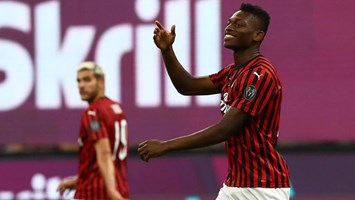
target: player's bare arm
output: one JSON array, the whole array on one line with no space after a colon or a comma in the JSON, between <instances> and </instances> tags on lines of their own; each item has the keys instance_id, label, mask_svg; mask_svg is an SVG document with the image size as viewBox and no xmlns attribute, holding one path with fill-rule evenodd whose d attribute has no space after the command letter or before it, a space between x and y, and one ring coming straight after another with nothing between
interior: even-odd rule
<instances>
[{"instance_id":1,"label":"player's bare arm","mask_svg":"<svg viewBox=\"0 0 355 200\"><path fill-rule=\"evenodd\" d=\"M116 190L115 173L114 166L112 160L112 155L110 147L109 139L107 138L102 138L104 139L100 139L94 144L96 153L97 160L100 171L105 183L107 192L111 200L126 200L126 199L122 197L120 193Z\"/></svg>"},{"instance_id":2,"label":"player's bare arm","mask_svg":"<svg viewBox=\"0 0 355 200\"><path fill-rule=\"evenodd\" d=\"M165 141L153 140L148 140L143 142L139 144L138 151L142 160L147 161L151 158L161 156L167 153L172 151L193 149L212 145L217 144L226 140L233 134L237 134L239 129L241 129L245 123L248 119L250 115L232 106L224 116L220 122L200 131L184 136Z\"/></svg>"},{"instance_id":3,"label":"player's bare arm","mask_svg":"<svg viewBox=\"0 0 355 200\"><path fill-rule=\"evenodd\" d=\"M208 76L200 77L196 77L192 76L189 72L185 70L178 60L175 54L172 46L175 40L176 35L175 30L175 25L171 26L170 32L157 20L153 38L156 45L161 51L164 62L168 73L173 84L179 93L186 95L198 95L215 94L219 92Z\"/></svg>"},{"instance_id":4,"label":"player's bare arm","mask_svg":"<svg viewBox=\"0 0 355 200\"><path fill-rule=\"evenodd\" d=\"M76 189L77 184L78 180L78 177L76 176L72 176L74 177L68 177L62 180L60 184L59 184L57 188L57 192L59 192L60 196L62 196L66 190L71 190Z\"/></svg>"}]
</instances>

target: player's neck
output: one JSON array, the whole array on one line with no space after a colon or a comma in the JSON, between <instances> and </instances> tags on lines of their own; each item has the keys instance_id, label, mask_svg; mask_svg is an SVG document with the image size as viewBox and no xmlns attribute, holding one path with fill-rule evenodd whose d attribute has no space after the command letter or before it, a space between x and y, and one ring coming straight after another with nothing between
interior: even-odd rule
<instances>
[{"instance_id":1,"label":"player's neck","mask_svg":"<svg viewBox=\"0 0 355 200\"><path fill-rule=\"evenodd\" d=\"M99 99L104 98L105 97L104 93L101 93L96 96L96 97L89 101L87 102L90 104L98 100Z\"/></svg>"},{"instance_id":2,"label":"player's neck","mask_svg":"<svg viewBox=\"0 0 355 200\"><path fill-rule=\"evenodd\" d=\"M259 49L252 49L250 50L238 51L234 51L233 58L234 56L234 64L237 66L242 66L247 62L259 55L260 55L260 53Z\"/></svg>"}]
</instances>

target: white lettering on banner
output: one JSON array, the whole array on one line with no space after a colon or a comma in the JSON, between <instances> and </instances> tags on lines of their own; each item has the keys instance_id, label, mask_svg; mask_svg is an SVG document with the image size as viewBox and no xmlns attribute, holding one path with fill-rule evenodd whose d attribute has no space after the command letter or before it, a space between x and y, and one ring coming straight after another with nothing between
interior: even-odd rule
<instances>
[{"instance_id":1,"label":"white lettering on banner","mask_svg":"<svg viewBox=\"0 0 355 200\"><path fill-rule=\"evenodd\" d=\"M125 23L113 25L102 33L98 38L97 46L93 46L93 40L97 32L94 24L70 26L61 31L61 23L60 19L61 11L60 1L53 0L40 3L34 7L34 26L31 27L30 7L24 3L9 1L0 1L0 28L9 27L27 34L32 30L34 34L34 58L31 58L30 54L26 48L15 41L0 39L0 70L5 73L5 79L0 84L0 94L7 94L0 102L0 111L6 111L15 109L22 105L29 97L33 91L35 95L35 104L38 109L61 109L64 105L68 108L81 108L87 105L80 99L77 89L76 80L76 66L87 57L90 51L95 47L95 60L105 68L106 74L106 91L108 96L115 100L121 101L123 84L121 83L122 71L122 59L125 54L134 52L135 84L135 102L138 107L158 107L163 105L185 107L191 105L193 98L183 96L177 93L166 73L162 73L163 68L160 53L152 41L152 33L155 27L154 22L161 11L159 0L152 0L148 7L144 0L135 0L135 12L142 23L138 24ZM164 17L164 24L169 30L172 24L177 24L177 36L174 48L180 61L187 70L196 75L205 75L218 71L221 64L220 11L220 0L204 0L192 1L196 5L191 7L191 2L187 0L166 0L163 7ZM218 95L207 97L198 97L196 101L197 105L202 106L216 105L218 101ZM192 41L191 34L192 26L196 35ZM191 12L195 14L195 22L191 20ZM191 52L195 53L195 58L191 59Z\"/></svg>"},{"instance_id":2,"label":"white lettering on banner","mask_svg":"<svg viewBox=\"0 0 355 200\"><path fill-rule=\"evenodd\" d=\"M139 6L146 6L142 2L141 5L136 5L136 10L137 14L142 20L148 24L138 26L136 36L136 72L136 98L137 105L141 107L158 107L161 103L161 93L162 89L161 82L161 78L160 54L152 41L151 43L152 31L154 28L154 20L158 14L160 8L158 3L152 3L150 7L140 8ZM200 75L207 75L218 71L221 65L221 60L220 15L220 0L200 0L196 2L196 8L195 12L196 17L195 32L197 33L195 37L196 44L196 61L195 74ZM172 24L177 24L177 36L174 44L174 48L180 62L186 70L191 72L191 33L190 35L192 25L190 16L191 8L189 0L182 0L178 1L175 0L171 1L167 1L164 8L165 10L164 14L165 18L164 25L169 31ZM164 101L167 106L189 106L191 103L191 97L183 96L177 93L166 72L164 75ZM197 98L197 104L201 106L208 106L215 105L218 101L219 96L203 96ZM144 10L144 13L139 12Z\"/></svg>"},{"instance_id":3,"label":"white lettering on banner","mask_svg":"<svg viewBox=\"0 0 355 200\"><path fill-rule=\"evenodd\" d=\"M16 108L24 103L30 95L33 84L33 67L30 55L24 47L13 41L0 39L0 70L6 73L6 79L0 83L0 91L1 97L0 106L0 110L5 111L11 110ZM0 3L0 11L1 15L0 20L0 28L5 27L12 28L27 33L31 31L30 24L30 10L28 6L22 3L4 1Z\"/></svg>"},{"instance_id":4,"label":"white lettering on banner","mask_svg":"<svg viewBox=\"0 0 355 200\"><path fill-rule=\"evenodd\" d=\"M51 177L47 179L44 175L40 173L37 173L32 176L31 181L31 190L23 190L16 193L12 191L0 191L0 200L30 199L42 200L49 199L72 199L74 196L74 192L76 191L71 191L67 194L66 192L62 198L56 190L61 181L60 177L54 176L56 177Z\"/></svg>"},{"instance_id":5,"label":"white lettering on banner","mask_svg":"<svg viewBox=\"0 0 355 200\"><path fill-rule=\"evenodd\" d=\"M190 48L191 44L190 31L191 27L190 4L190 0L181 0L179 1L168 1L165 6L165 23L166 27L170 30L171 25L176 23L177 27L176 28L177 36L175 40L174 47L175 52L180 62L184 67L187 71L191 71L191 62L190 64L191 56ZM163 73L165 74L165 89L166 93L165 98L167 106L188 106L191 102L191 97L183 96L177 93L167 73Z\"/></svg>"},{"instance_id":6,"label":"white lettering on banner","mask_svg":"<svg viewBox=\"0 0 355 200\"><path fill-rule=\"evenodd\" d=\"M161 103L162 90L161 83L161 59L159 50L156 48L154 43L152 39L152 33L155 27L154 21L159 13L160 7L159 1L152 1L140 0L136 1L135 10L138 16L145 23L141 25L138 25L136 31L135 61L136 65L136 83L135 87L136 99L136 104L140 107L158 107ZM149 6L143 2L153 3Z\"/></svg>"},{"instance_id":7,"label":"white lettering on banner","mask_svg":"<svg viewBox=\"0 0 355 200\"><path fill-rule=\"evenodd\" d=\"M120 24L122 25L117 25L107 30L99 40L95 60L103 66L105 70L105 81L110 84L105 84L106 93L115 100L121 102L121 88L124 86L121 83L121 70L123 66L121 64L121 60L124 54L132 51L133 45L133 27L128 24ZM125 67L131 67L130 65Z\"/></svg>"},{"instance_id":8,"label":"white lettering on banner","mask_svg":"<svg viewBox=\"0 0 355 200\"><path fill-rule=\"evenodd\" d=\"M195 32L196 44L196 66L198 66L195 71L197 75L206 75L218 72L220 68L221 64L221 45L220 14L220 4L219 0L211 0L207 1L203 0L198 0L195 13L196 17L196 28ZM204 96L198 96L197 99L197 105L203 106L216 105L216 102L218 102L219 96L212 96L208 97Z\"/></svg>"},{"instance_id":9,"label":"white lettering on banner","mask_svg":"<svg viewBox=\"0 0 355 200\"><path fill-rule=\"evenodd\" d=\"M76 80L76 67L87 55L92 43L95 31L94 26L73 27L69 27L64 36L62 45L60 42L60 15L59 10L60 6L58 1L49 1L49 2L38 5L35 10L35 46L36 52L35 56L37 67L36 98L36 104L38 108L47 109L59 109L61 106L61 88L62 90L67 107L71 108L75 108L86 105L80 98L75 80Z\"/></svg>"}]
</instances>

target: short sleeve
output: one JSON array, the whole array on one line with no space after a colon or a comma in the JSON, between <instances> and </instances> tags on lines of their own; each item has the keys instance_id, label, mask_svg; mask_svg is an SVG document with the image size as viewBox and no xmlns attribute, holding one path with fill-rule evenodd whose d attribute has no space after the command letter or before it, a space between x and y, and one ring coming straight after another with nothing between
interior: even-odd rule
<instances>
[{"instance_id":1,"label":"short sleeve","mask_svg":"<svg viewBox=\"0 0 355 200\"><path fill-rule=\"evenodd\" d=\"M93 142L95 142L100 139L108 137L107 129L104 122L104 117L101 112L97 109L89 109L91 110L87 110L85 114L85 117L87 121L87 125L88 135L89 139Z\"/></svg>"},{"instance_id":2,"label":"short sleeve","mask_svg":"<svg viewBox=\"0 0 355 200\"><path fill-rule=\"evenodd\" d=\"M211 80L216 87L221 91L223 86L224 86L226 81L227 81L229 73L231 66L227 66L229 67L226 67L222 69L217 73L209 75L210 80Z\"/></svg>"},{"instance_id":3,"label":"short sleeve","mask_svg":"<svg viewBox=\"0 0 355 200\"><path fill-rule=\"evenodd\" d=\"M261 113L267 104L274 95L276 91L275 81L270 73L265 69L261 67L256 67L242 73L235 79L231 89L232 98L231 101L231 106L235 107L253 116L255 116Z\"/></svg>"}]
</instances>

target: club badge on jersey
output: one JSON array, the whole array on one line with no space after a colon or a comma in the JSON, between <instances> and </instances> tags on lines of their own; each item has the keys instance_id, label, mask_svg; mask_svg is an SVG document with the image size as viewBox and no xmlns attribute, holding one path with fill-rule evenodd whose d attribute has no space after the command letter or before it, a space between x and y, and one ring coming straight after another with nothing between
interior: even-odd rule
<instances>
[{"instance_id":1,"label":"club badge on jersey","mask_svg":"<svg viewBox=\"0 0 355 200\"><path fill-rule=\"evenodd\" d=\"M91 131L97 132L100 128L100 124L99 121L95 120L94 120L90 122L90 127Z\"/></svg>"},{"instance_id":2,"label":"club badge on jersey","mask_svg":"<svg viewBox=\"0 0 355 200\"><path fill-rule=\"evenodd\" d=\"M250 100L251 100L255 98L257 94L257 91L255 87L256 86L250 85L246 87L244 91L244 98L249 101Z\"/></svg>"}]
</instances>

